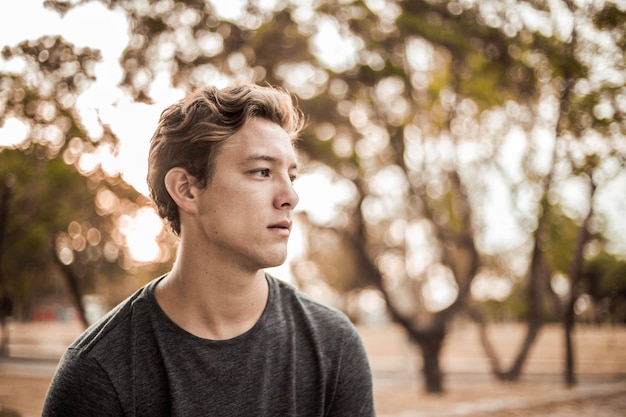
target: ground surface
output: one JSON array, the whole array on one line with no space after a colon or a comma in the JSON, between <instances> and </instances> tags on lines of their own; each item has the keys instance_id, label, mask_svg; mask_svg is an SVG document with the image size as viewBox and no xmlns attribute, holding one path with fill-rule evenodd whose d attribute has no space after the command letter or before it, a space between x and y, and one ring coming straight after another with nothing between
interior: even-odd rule
<instances>
[{"instance_id":1,"label":"ground surface","mask_svg":"<svg viewBox=\"0 0 626 417\"><path fill-rule=\"evenodd\" d=\"M455 416L515 417L530 416L557 417L571 416L592 417L626 417L626 328L604 327L578 327L575 333L577 386L567 389L562 382L562 333L558 327L545 327L527 362L522 380L517 383L498 383L490 376L489 365L482 352L474 326L468 324L452 329L446 341L442 355L442 366L446 374L444 395L428 395L424 393L419 371L421 364L418 353L407 341L401 329L390 325L360 328L370 359L374 376L375 400L378 417L432 417ZM10 416L32 417L39 416L47 387L61 352L81 330L77 325L56 323L36 324L11 324L10 358L0 359L0 405L5 412L0 411L0 417ZM519 343L525 333L523 327L514 325L499 325L491 328L490 335L503 363L508 364L519 348ZM20 414L8 414L9 409Z\"/></svg>"}]
</instances>

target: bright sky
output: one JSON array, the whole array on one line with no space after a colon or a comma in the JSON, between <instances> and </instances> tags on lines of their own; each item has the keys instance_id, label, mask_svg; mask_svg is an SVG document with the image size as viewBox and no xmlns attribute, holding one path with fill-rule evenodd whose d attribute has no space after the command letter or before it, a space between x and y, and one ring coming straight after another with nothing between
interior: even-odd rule
<instances>
[{"instance_id":1,"label":"bright sky","mask_svg":"<svg viewBox=\"0 0 626 417\"><path fill-rule=\"evenodd\" d=\"M36 39L42 36L59 34L74 45L100 49L103 61L96 68L97 83L81 97L79 102L85 120L96 120L97 114L109 125L121 140L119 156L110 169L121 171L125 180L142 193L147 194L145 179L147 170L146 162L149 140L161 110L166 105L159 103L151 106L131 103L117 87L122 75L118 60L128 40L128 28L126 20L121 14L110 11L100 3L93 2L70 11L61 19L58 14L43 8L41 0L21 0L17 2L4 2L0 7L0 45L14 45L26 39ZM158 250L153 238L157 232L154 212L143 211L136 218L124 218L123 230L126 235L131 253L137 260L144 261L154 257ZM26 132L19 121L9 119L0 132L0 143L7 145L24 138ZM173 101L176 92L166 90L159 99ZM2 70L14 70L15 63L0 63Z\"/></svg>"},{"instance_id":2,"label":"bright sky","mask_svg":"<svg viewBox=\"0 0 626 417\"><path fill-rule=\"evenodd\" d=\"M113 13L98 2L93 2L72 10L62 19L56 13L43 8L41 0L22 0L0 6L0 25L3 29L0 35L0 45L14 45L26 39L36 39L42 36L61 34L66 40L77 45L100 49L102 53L102 62L97 66L96 73L99 82L82 96L79 103L83 109L86 120L93 119L97 109L105 123L109 123L119 137L124 138L120 151L119 165L123 170L125 179L140 191L146 193L145 176L141 174L146 168L143 163L139 163L147 153L147 145L160 111L157 106L148 106L137 104L131 104L117 87L122 75L118 60L128 39L128 29L126 21L121 14ZM3 144L13 143L20 135L11 134L22 129L15 120L9 120L0 137ZM12 69L16 64L4 64L1 69Z\"/></svg>"}]
</instances>

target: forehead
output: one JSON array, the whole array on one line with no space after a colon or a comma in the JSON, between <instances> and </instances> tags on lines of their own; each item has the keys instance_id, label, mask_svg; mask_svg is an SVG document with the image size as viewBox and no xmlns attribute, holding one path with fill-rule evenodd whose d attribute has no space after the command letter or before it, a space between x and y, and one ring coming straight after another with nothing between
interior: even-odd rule
<instances>
[{"instance_id":1,"label":"forehead","mask_svg":"<svg viewBox=\"0 0 626 417\"><path fill-rule=\"evenodd\" d=\"M261 159L273 162L281 162L291 165L295 164L297 157L292 139L290 137L282 127L275 123L261 118L252 118L245 123L240 130L225 142L222 148L222 152L223 156L235 159L240 163Z\"/></svg>"}]
</instances>

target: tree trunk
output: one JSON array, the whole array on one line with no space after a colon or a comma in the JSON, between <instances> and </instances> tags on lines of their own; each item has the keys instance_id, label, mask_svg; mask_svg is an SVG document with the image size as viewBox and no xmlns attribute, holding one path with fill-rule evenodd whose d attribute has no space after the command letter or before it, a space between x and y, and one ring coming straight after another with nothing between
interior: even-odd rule
<instances>
[{"instance_id":1,"label":"tree trunk","mask_svg":"<svg viewBox=\"0 0 626 417\"><path fill-rule=\"evenodd\" d=\"M533 345L542 327L542 323L538 322L528 322L527 334L523 344L517 356L515 361L509 370L498 375L499 379L507 381L515 381L519 380L522 370L531 348Z\"/></svg>"},{"instance_id":2,"label":"tree trunk","mask_svg":"<svg viewBox=\"0 0 626 417\"><path fill-rule=\"evenodd\" d=\"M423 363L422 371L426 386L426 392L431 393L441 393L444 391L443 378L443 374L441 370L439 358L441 349L445 335L444 329L430 329L420 331L419 337L417 341L422 353Z\"/></svg>"},{"instance_id":3,"label":"tree trunk","mask_svg":"<svg viewBox=\"0 0 626 417\"><path fill-rule=\"evenodd\" d=\"M564 378L567 386L572 386L576 384L574 350L572 335L575 323L575 313L574 309L576 301L581 292L580 286L583 280L583 270L584 248L590 236L589 228L589 224L593 215L593 198L595 194L596 187L591 175L588 175L591 183L590 202L590 209L580 229L572 261L569 272L570 283L570 291L568 301L564 311L563 320L565 343L565 363Z\"/></svg>"},{"instance_id":4,"label":"tree trunk","mask_svg":"<svg viewBox=\"0 0 626 417\"><path fill-rule=\"evenodd\" d=\"M11 196L11 187L10 178L6 178L4 182L1 184L2 192L0 196L0 329L1 333L0 346L0 356L8 356L9 335L7 325L7 319L11 314L13 305L12 300L8 292L8 285L5 281L4 276L4 272L2 268L2 261L4 257L4 246L9 207Z\"/></svg>"},{"instance_id":5,"label":"tree trunk","mask_svg":"<svg viewBox=\"0 0 626 417\"><path fill-rule=\"evenodd\" d=\"M4 307L3 305L0 305L0 330L1 334L0 338L0 356L9 356L9 344L10 340L9 331L7 324L8 314L5 314ZM4 300L0 300L0 304L4 304Z\"/></svg>"},{"instance_id":6,"label":"tree trunk","mask_svg":"<svg viewBox=\"0 0 626 417\"><path fill-rule=\"evenodd\" d=\"M526 289L527 321L527 331L523 344L516 356L513 365L507 370L503 370L494 349L492 347L487 336L485 320L477 309L468 308L468 312L471 318L479 324L480 339L484 350L490 361L493 374L497 379L505 381L517 381L521 375L523 367L534 343L543 325L542 302L542 283L545 283L550 272L544 260L543 255L539 246L539 239L538 232L536 232L535 243L531 257L531 263L528 275L528 280Z\"/></svg>"},{"instance_id":7,"label":"tree trunk","mask_svg":"<svg viewBox=\"0 0 626 417\"><path fill-rule=\"evenodd\" d=\"M52 255L64 276L72 299L77 310L78 316L84 328L89 327L89 321L87 320L85 308L83 302L79 284L79 279L70 266L63 264L56 254L56 249L54 244L52 244Z\"/></svg>"},{"instance_id":8,"label":"tree trunk","mask_svg":"<svg viewBox=\"0 0 626 417\"><path fill-rule=\"evenodd\" d=\"M565 369L564 376L565 382L567 386L574 386L577 382L575 374L574 365L574 351L572 337L573 327L573 319L570 324L565 323L564 327L565 345Z\"/></svg>"},{"instance_id":9,"label":"tree trunk","mask_svg":"<svg viewBox=\"0 0 626 417\"><path fill-rule=\"evenodd\" d=\"M418 345L422 354L423 363L422 372L425 382L425 389L427 393L442 393L444 390L443 379L443 374L440 367L439 355L446 335L445 322L438 320L434 320L434 324L428 327L419 327L416 322L399 312L389 294L382 285L379 287L386 301L388 311L393 321L401 325L407 333L410 339Z\"/></svg>"}]
</instances>

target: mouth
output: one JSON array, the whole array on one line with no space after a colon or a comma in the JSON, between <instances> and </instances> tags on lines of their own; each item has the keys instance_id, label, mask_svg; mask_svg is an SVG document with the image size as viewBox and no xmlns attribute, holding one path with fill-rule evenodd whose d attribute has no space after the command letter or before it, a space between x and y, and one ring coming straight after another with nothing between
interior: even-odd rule
<instances>
[{"instance_id":1,"label":"mouth","mask_svg":"<svg viewBox=\"0 0 626 417\"><path fill-rule=\"evenodd\" d=\"M283 229L290 230L291 228L291 222L289 221L281 221L281 222L268 226L268 228L273 229Z\"/></svg>"},{"instance_id":2,"label":"mouth","mask_svg":"<svg viewBox=\"0 0 626 417\"><path fill-rule=\"evenodd\" d=\"M268 225L268 229L275 231L282 235L289 235L292 223L289 221L285 220L269 226Z\"/></svg>"}]
</instances>

